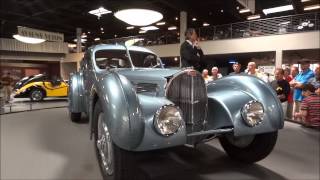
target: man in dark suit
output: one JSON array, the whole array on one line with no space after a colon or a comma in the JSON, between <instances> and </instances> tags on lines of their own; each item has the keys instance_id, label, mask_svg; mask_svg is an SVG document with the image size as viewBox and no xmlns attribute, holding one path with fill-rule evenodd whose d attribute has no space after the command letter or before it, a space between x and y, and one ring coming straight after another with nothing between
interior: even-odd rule
<instances>
[{"instance_id":1,"label":"man in dark suit","mask_svg":"<svg viewBox=\"0 0 320 180\"><path fill-rule=\"evenodd\" d=\"M203 52L198 44L198 37L196 32L194 28L188 28L185 33L186 39L186 40L183 44L182 43L180 48L181 66L183 68L188 67L192 67L197 70L200 71L201 71L202 66L203 62L201 62L201 60L203 56Z\"/></svg>"}]
</instances>

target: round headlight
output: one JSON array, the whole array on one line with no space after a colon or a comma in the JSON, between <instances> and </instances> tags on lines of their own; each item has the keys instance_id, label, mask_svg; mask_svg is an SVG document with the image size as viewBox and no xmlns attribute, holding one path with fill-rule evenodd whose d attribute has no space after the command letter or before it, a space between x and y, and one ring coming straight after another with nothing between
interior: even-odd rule
<instances>
[{"instance_id":1,"label":"round headlight","mask_svg":"<svg viewBox=\"0 0 320 180\"><path fill-rule=\"evenodd\" d=\"M182 114L179 108L175 106L171 105L167 105L160 108L157 112L154 118L154 124L156 131L162 135L167 136L171 135L177 132L178 130L182 125L183 120L182 118Z\"/></svg>"},{"instance_id":2,"label":"round headlight","mask_svg":"<svg viewBox=\"0 0 320 180\"><path fill-rule=\"evenodd\" d=\"M242 117L247 125L251 127L252 127L256 126L262 122L264 114L264 108L262 104L260 102L256 101L249 101L242 109Z\"/></svg>"}]
</instances>

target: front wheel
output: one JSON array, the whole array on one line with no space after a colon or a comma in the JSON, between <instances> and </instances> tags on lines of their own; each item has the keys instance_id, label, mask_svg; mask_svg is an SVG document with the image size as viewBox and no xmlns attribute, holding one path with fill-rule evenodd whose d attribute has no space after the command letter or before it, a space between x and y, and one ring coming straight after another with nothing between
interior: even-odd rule
<instances>
[{"instance_id":1,"label":"front wheel","mask_svg":"<svg viewBox=\"0 0 320 180\"><path fill-rule=\"evenodd\" d=\"M37 101L35 102L42 101L44 97L44 94L42 90L40 89L33 89L30 93L30 97L31 101Z\"/></svg>"},{"instance_id":2,"label":"front wheel","mask_svg":"<svg viewBox=\"0 0 320 180\"><path fill-rule=\"evenodd\" d=\"M135 179L135 172L134 167L135 166L131 165L132 153L124 150L118 147L113 143L109 129L105 121L104 114L100 105L99 100L95 106L93 120L95 123L94 136L96 153L101 171L103 178L109 180L130 180Z\"/></svg>"},{"instance_id":3,"label":"front wheel","mask_svg":"<svg viewBox=\"0 0 320 180\"><path fill-rule=\"evenodd\" d=\"M277 140L277 136L278 132L276 130L275 132L253 135L248 136L236 137L230 134L220 137L219 140L222 146L230 158L234 159L235 160L247 163L253 163L259 161L263 159L269 155L273 149L275 145Z\"/></svg>"}]
</instances>

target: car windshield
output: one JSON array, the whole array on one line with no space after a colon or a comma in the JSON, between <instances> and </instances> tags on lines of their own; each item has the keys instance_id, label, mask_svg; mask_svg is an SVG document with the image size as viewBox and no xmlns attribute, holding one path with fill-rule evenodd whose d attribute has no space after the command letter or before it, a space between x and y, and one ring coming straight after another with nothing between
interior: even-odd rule
<instances>
[{"instance_id":1,"label":"car windshield","mask_svg":"<svg viewBox=\"0 0 320 180\"><path fill-rule=\"evenodd\" d=\"M127 54L125 50L100 50L95 53L95 59L97 66L101 69L120 68L130 68L131 66L131 64L128 58Z\"/></svg>"},{"instance_id":2,"label":"car windshield","mask_svg":"<svg viewBox=\"0 0 320 180\"><path fill-rule=\"evenodd\" d=\"M128 52L130 52L130 56L133 64L135 67L152 68L161 68L161 66L160 59L155 55L151 53L138 51L132 51L132 50Z\"/></svg>"}]
</instances>

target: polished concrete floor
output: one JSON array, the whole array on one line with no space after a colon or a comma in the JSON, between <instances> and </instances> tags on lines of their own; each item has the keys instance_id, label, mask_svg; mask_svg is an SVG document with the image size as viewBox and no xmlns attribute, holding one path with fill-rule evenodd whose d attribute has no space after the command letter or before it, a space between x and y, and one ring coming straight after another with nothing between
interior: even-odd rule
<instances>
[{"instance_id":1,"label":"polished concrete floor","mask_svg":"<svg viewBox=\"0 0 320 180\"><path fill-rule=\"evenodd\" d=\"M75 124L69 121L67 108L58 108L10 114L1 115L1 179L59 180L100 180L101 178L93 147L93 142L89 140L88 129L88 124ZM154 151L146 153L139 153L136 160L137 166L150 180L175 180L180 179L189 180L238 179L236 180L255 179L261 179L280 180L284 179L309 180L319 180L319 151L320 135L319 131L304 128L299 125L287 122L284 129L280 131L277 144L272 154L265 159L253 165L246 165L231 161L225 154L217 140L214 140L205 144L199 145L196 149L184 146L170 149Z\"/></svg>"}]
</instances>

